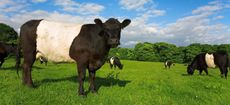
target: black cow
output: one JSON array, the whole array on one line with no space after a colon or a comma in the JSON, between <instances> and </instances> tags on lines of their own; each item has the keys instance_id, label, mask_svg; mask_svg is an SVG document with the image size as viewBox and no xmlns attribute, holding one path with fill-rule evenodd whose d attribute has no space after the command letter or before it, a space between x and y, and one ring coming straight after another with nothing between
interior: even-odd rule
<instances>
[{"instance_id":1,"label":"black cow","mask_svg":"<svg viewBox=\"0 0 230 105\"><path fill-rule=\"evenodd\" d=\"M175 65L172 61L168 60L166 60L164 64L164 65L166 69L169 68L169 70L172 64L174 66Z\"/></svg>"},{"instance_id":2,"label":"black cow","mask_svg":"<svg viewBox=\"0 0 230 105\"><path fill-rule=\"evenodd\" d=\"M201 74L203 70L205 71L208 76L208 72L207 68L209 67L213 68L217 67L219 68L221 73L221 77L225 76L226 79L227 77L227 76L229 64L228 54L224 52L216 52L214 53L203 53L199 54L195 57L190 65L188 65L187 69L187 73L192 75L193 74L195 69L198 69L199 70L199 74Z\"/></svg>"},{"instance_id":3,"label":"black cow","mask_svg":"<svg viewBox=\"0 0 230 105\"><path fill-rule=\"evenodd\" d=\"M5 59L10 53L15 54L16 54L17 48L17 46L16 45L12 43L13 44L9 44L2 42L0 42L0 63L1 61L0 66L1 67L5 60Z\"/></svg>"},{"instance_id":4,"label":"black cow","mask_svg":"<svg viewBox=\"0 0 230 105\"><path fill-rule=\"evenodd\" d=\"M86 69L88 69L90 81L90 90L94 93L96 92L95 85L95 79L96 71L104 64L109 52L110 48L117 47L120 43L120 36L121 30L130 24L131 20L125 19L121 24L117 19L111 18L104 23L99 19L95 19L94 22L97 24L90 24L80 25L66 24L54 22L43 20L32 20L27 22L21 26L20 37L20 42L19 44L22 49L24 55L23 71L22 75L23 75L22 83L29 86L33 86L33 83L31 75L31 69L33 64L35 60L36 51L40 51L46 56L49 61L56 62L61 62L76 61L78 74L79 88L79 92L78 90L79 95L85 95L83 84L85 77L86 73Z\"/></svg>"},{"instance_id":5,"label":"black cow","mask_svg":"<svg viewBox=\"0 0 230 105\"><path fill-rule=\"evenodd\" d=\"M115 70L117 65L118 67L121 71L123 67L123 63L122 65L118 57L117 57L114 56L110 57L108 61L110 65L111 70L114 66L114 68Z\"/></svg>"}]
</instances>

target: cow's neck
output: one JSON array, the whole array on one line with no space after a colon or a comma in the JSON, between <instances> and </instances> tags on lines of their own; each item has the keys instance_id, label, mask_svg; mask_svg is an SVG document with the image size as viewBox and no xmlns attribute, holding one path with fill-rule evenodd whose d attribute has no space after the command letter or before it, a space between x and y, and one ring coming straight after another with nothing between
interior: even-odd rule
<instances>
[{"instance_id":1,"label":"cow's neck","mask_svg":"<svg viewBox=\"0 0 230 105\"><path fill-rule=\"evenodd\" d=\"M196 60L192 62L191 65L192 68L195 69L197 68L197 61Z\"/></svg>"}]
</instances>

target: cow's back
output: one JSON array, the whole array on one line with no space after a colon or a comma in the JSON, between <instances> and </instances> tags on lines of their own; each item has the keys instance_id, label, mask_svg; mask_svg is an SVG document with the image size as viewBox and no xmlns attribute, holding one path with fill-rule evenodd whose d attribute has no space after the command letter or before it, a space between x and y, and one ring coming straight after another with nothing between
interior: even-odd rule
<instances>
[{"instance_id":1,"label":"cow's back","mask_svg":"<svg viewBox=\"0 0 230 105\"><path fill-rule=\"evenodd\" d=\"M44 20L42 20L38 26L36 31L37 37L36 41L37 43L37 50L39 51L46 56L49 61L56 62L69 62L73 61L69 56L69 51L71 44L73 40L79 33L81 26L82 25L75 24L71 24L61 23Z\"/></svg>"}]
</instances>

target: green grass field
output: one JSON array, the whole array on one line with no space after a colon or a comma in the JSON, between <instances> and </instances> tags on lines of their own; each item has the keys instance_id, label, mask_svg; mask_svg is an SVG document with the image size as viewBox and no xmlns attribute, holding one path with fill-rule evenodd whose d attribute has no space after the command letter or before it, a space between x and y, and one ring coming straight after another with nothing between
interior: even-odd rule
<instances>
[{"instance_id":1,"label":"green grass field","mask_svg":"<svg viewBox=\"0 0 230 105\"><path fill-rule=\"evenodd\" d=\"M77 95L78 83L77 81L76 64L56 64L48 63L48 66L42 65L37 62L34 65L32 73L34 82L37 87L33 89L26 87L21 84L21 78L18 78L15 70L13 69L14 63L14 59L10 59L5 62L0 70L0 105L76 105L173 105L225 105L230 104L230 79L227 80L220 77L219 69L209 69L209 77L204 74L199 76L197 70L193 76L186 76L186 66L177 63L171 70L165 70L163 67L163 63L159 62L153 62L123 61L121 62L125 65L123 70L117 70L115 71L110 69L108 64L105 64L101 69L97 71L96 78L98 94L88 93L86 98L80 97ZM89 86L88 74L84 85L86 92Z\"/></svg>"}]
</instances>

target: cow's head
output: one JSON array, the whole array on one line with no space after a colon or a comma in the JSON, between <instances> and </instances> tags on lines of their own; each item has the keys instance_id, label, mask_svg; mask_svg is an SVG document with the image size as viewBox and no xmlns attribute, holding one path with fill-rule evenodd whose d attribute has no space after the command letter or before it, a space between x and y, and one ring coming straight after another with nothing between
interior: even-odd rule
<instances>
[{"instance_id":1,"label":"cow's head","mask_svg":"<svg viewBox=\"0 0 230 105\"><path fill-rule=\"evenodd\" d=\"M108 45L111 47L117 47L120 43L120 37L121 29L122 29L129 25L131 21L130 19L125 19L121 24L117 19L111 18L109 19L104 23L101 23L103 22L99 19L95 19L94 22L102 27L102 31L98 34L101 36L106 37Z\"/></svg>"},{"instance_id":2,"label":"cow's head","mask_svg":"<svg viewBox=\"0 0 230 105\"><path fill-rule=\"evenodd\" d=\"M193 75L195 69L190 65L189 64L187 68L187 72L189 75Z\"/></svg>"}]
</instances>

